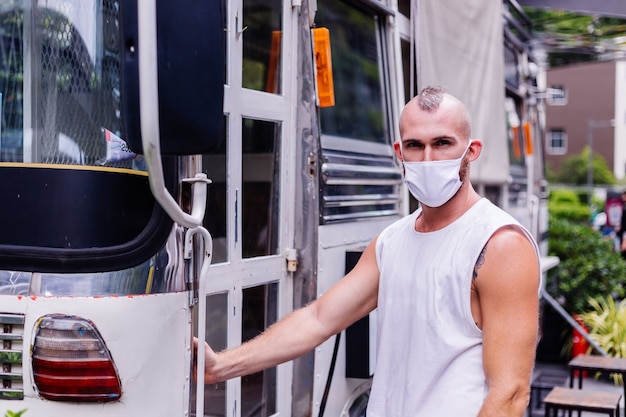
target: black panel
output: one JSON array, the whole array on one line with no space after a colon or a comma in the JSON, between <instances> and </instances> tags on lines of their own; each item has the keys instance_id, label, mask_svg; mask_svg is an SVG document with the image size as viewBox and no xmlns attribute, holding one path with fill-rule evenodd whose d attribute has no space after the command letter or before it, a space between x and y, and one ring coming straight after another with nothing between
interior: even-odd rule
<instances>
[{"instance_id":1,"label":"black panel","mask_svg":"<svg viewBox=\"0 0 626 417\"><path fill-rule=\"evenodd\" d=\"M148 177L119 170L75 169L68 167L13 165L0 167L0 200L2 204L0 213L0 269L49 272L90 272L116 270L137 265L156 253L164 243L171 230L172 222L155 201L150 191ZM175 160L164 164L165 171L175 172Z\"/></svg>"},{"instance_id":2,"label":"black panel","mask_svg":"<svg viewBox=\"0 0 626 417\"><path fill-rule=\"evenodd\" d=\"M369 368L370 344L370 336L369 332L370 320L370 315L367 315L345 329L346 337L346 377L351 378L370 378L373 374L373 370ZM362 251L347 251L345 257L346 261L345 270L346 274L352 270L360 258Z\"/></svg>"},{"instance_id":3,"label":"black panel","mask_svg":"<svg viewBox=\"0 0 626 417\"><path fill-rule=\"evenodd\" d=\"M115 246L132 240L144 229L151 216L154 205L146 176L101 171L43 168L10 167L0 169L0 191L4 216L0 217L0 245L40 246L52 248L80 249Z\"/></svg>"},{"instance_id":4,"label":"black panel","mask_svg":"<svg viewBox=\"0 0 626 417\"><path fill-rule=\"evenodd\" d=\"M164 155L183 155L209 153L218 147L223 138L223 96L225 76L225 55L223 6L221 0L157 0L157 29L159 108L161 150ZM135 152L142 153L140 125L138 55L137 9L137 0L125 0L121 3L122 35L122 92L121 96L124 125L124 139Z\"/></svg>"}]
</instances>

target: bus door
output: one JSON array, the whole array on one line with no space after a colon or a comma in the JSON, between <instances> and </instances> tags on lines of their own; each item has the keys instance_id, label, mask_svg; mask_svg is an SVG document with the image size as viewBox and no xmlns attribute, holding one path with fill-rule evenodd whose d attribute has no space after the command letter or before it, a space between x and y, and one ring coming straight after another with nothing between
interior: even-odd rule
<instances>
[{"instance_id":1,"label":"bus door","mask_svg":"<svg viewBox=\"0 0 626 417\"><path fill-rule=\"evenodd\" d=\"M294 181L296 136L293 115L296 43L294 23L296 15L290 1L272 0L243 0L228 2L225 26L227 63L224 97L225 139L221 147L202 157L202 169L211 180L205 226L210 231L213 242L212 265L201 291L197 328L204 327L207 342L216 350L237 345L256 336L292 309L291 272L287 271L286 257L293 245L294 227ZM196 409L197 415L267 416L276 414L289 415L291 406L291 365L284 365L241 378L204 387L202 410Z\"/></svg>"}]
</instances>

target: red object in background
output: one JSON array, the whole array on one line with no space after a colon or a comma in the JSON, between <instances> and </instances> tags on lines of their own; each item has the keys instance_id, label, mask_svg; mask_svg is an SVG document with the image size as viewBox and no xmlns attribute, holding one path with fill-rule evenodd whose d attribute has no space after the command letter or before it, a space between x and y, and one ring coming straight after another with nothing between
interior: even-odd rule
<instances>
[{"instance_id":1,"label":"red object in background","mask_svg":"<svg viewBox=\"0 0 626 417\"><path fill-rule=\"evenodd\" d=\"M613 191L608 191L607 194L605 204L605 212L607 217L606 226L610 226L616 230L620 227L623 204L621 198L621 193Z\"/></svg>"},{"instance_id":2,"label":"red object in background","mask_svg":"<svg viewBox=\"0 0 626 417\"><path fill-rule=\"evenodd\" d=\"M572 359L579 355L588 353L589 345L588 341L582 336L580 332L573 328L572 337ZM573 317L581 327L587 331L589 330L584 324L584 322L580 316L574 315ZM587 377L587 371L583 371L583 377ZM578 370L575 370L573 375L578 376Z\"/></svg>"}]
</instances>

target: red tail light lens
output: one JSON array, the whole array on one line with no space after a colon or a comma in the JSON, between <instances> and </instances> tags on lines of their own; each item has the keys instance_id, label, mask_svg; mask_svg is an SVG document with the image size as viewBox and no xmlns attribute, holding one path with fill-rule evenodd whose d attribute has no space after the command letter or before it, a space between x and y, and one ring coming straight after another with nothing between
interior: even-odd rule
<instances>
[{"instance_id":1,"label":"red tail light lens","mask_svg":"<svg viewBox=\"0 0 626 417\"><path fill-rule=\"evenodd\" d=\"M33 367L34 381L40 396L50 400L80 402L97 402L114 401L120 399L122 393L120 380L112 358L99 332L91 321L79 317L60 315L46 315L39 320L36 331L33 350Z\"/></svg>"}]
</instances>

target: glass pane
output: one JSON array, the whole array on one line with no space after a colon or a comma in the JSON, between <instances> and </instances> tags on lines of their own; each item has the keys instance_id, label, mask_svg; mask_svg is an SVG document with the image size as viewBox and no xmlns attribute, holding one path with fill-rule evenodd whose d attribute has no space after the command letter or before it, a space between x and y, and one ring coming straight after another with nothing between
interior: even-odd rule
<instances>
[{"instance_id":1,"label":"glass pane","mask_svg":"<svg viewBox=\"0 0 626 417\"><path fill-rule=\"evenodd\" d=\"M505 73L505 80L508 85L515 88L519 87L519 81L521 78L518 72L519 65L518 64L518 58L517 54L513 48L509 45L505 45L504 50L504 59L505 65L504 69Z\"/></svg>"},{"instance_id":2,"label":"glass pane","mask_svg":"<svg viewBox=\"0 0 626 417\"><path fill-rule=\"evenodd\" d=\"M381 72L379 43L376 17L342 1L332 0L319 0L316 18L317 26L329 28L330 34L335 95L335 106L321 109L321 128L323 134L352 138L381 143L387 143L385 132L385 114L383 108L383 88Z\"/></svg>"},{"instance_id":3,"label":"glass pane","mask_svg":"<svg viewBox=\"0 0 626 417\"><path fill-rule=\"evenodd\" d=\"M3 35L0 39L0 91L2 95L0 153L0 161L33 162L111 166L144 169L139 157L130 151L121 137L119 25L118 19L119 7L117 1L73 0L60 0L54 1L38 0L32 9L14 1L4 2L0 8L0 30Z\"/></svg>"},{"instance_id":4,"label":"glass pane","mask_svg":"<svg viewBox=\"0 0 626 417\"><path fill-rule=\"evenodd\" d=\"M242 84L245 88L281 94L281 51L282 29L282 17L281 8L283 3L279 0L244 0L243 26L237 30L243 30L243 56Z\"/></svg>"},{"instance_id":5,"label":"glass pane","mask_svg":"<svg viewBox=\"0 0 626 417\"><path fill-rule=\"evenodd\" d=\"M206 342L216 351L224 350L227 346L227 323L228 297L227 293L208 295L206 298L207 305L206 318ZM205 385L204 390L205 397L204 404L205 416L226 416L226 382L220 382L215 384ZM191 391L192 397L192 415L196 415L195 411L196 399L196 388L195 383L192 383Z\"/></svg>"},{"instance_id":6,"label":"glass pane","mask_svg":"<svg viewBox=\"0 0 626 417\"><path fill-rule=\"evenodd\" d=\"M212 153L203 156L203 171L212 182L208 188L208 199L204 225L211 234L213 241L213 248L212 263L219 263L228 261L227 218L227 166L226 145L228 141L224 139L221 146ZM223 125L228 127L228 121L226 120Z\"/></svg>"},{"instance_id":7,"label":"glass pane","mask_svg":"<svg viewBox=\"0 0 626 417\"><path fill-rule=\"evenodd\" d=\"M24 66L23 60L24 42L24 17L21 2L9 2L0 4L0 31L2 35L0 39L0 161L21 161L23 148L22 142L23 126L23 109L22 105L24 98L23 80Z\"/></svg>"},{"instance_id":8,"label":"glass pane","mask_svg":"<svg viewBox=\"0 0 626 417\"><path fill-rule=\"evenodd\" d=\"M414 95L411 89L411 46L410 42L404 39L401 39L402 69L403 67L404 93L405 104L412 99ZM416 79L413 84L416 85Z\"/></svg>"},{"instance_id":9,"label":"glass pane","mask_svg":"<svg viewBox=\"0 0 626 417\"><path fill-rule=\"evenodd\" d=\"M274 283L250 288L243 290L243 314L242 333L244 342L253 338L264 331L268 327L276 322L278 310L277 302L278 284ZM242 378L242 416L259 417L265 417L276 413L277 374L275 367Z\"/></svg>"},{"instance_id":10,"label":"glass pane","mask_svg":"<svg viewBox=\"0 0 626 417\"><path fill-rule=\"evenodd\" d=\"M280 123L249 119L243 119L242 143L243 151L242 175L243 179L242 196L242 257L250 257L276 254L278 250L279 210L280 138Z\"/></svg>"},{"instance_id":11,"label":"glass pane","mask_svg":"<svg viewBox=\"0 0 626 417\"><path fill-rule=\"evenodd\" d=\"M410 18L411 16L411 9L410 0L398 0L398 11L405 16Z\"/></svg>"}]
</instances>

